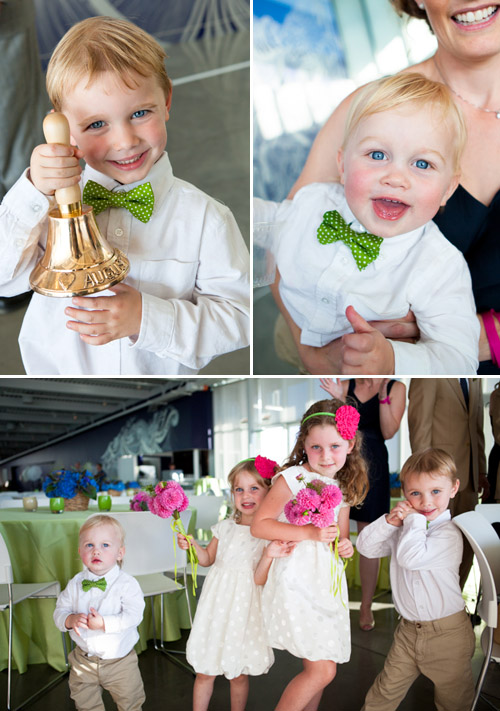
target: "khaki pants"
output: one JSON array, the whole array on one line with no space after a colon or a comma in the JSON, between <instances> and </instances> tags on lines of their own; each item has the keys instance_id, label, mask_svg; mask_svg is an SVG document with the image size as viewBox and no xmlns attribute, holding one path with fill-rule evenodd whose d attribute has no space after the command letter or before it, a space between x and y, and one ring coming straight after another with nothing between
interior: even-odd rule
<instances>
[{"instance_id":1,"label":"khaki pants","mask_svg":"<svg viewBox=\"0 0 500 711\"><path fill-rule=\"evenodd\" d=\"M279 314L274 327L274 343L277 356L282 360L290 364L296 368L300 374L308 374L300 358L299 353L291 332L282 314Z\"/></svg>"},{"instance_id":2,"label":"khaki pants","mask_svg":"<svg viewBox=\"0 0 500 711\"><path fill-rule=\"evenodd\" d=\"M138 665L137 653L133 650L123 658L105 660L95 656L87 656L77 645L68 657L71 667L69 679L70 694L78 711L106 711L102 699L102 688L108 690L120 711L140 711L145 700L144 688Z\"/></svg>"},{"instance_id":3,"label":"khaki pants","mask_svg":"<svg viewBox=\"0 0 500 711\"><path fill-rule=\"evenodd\" d=\"M470 621L465 611L437 620L424 622L412 622L402 619L395 632L394 640L382 671L368 691L362 711L393 711L397 708L415 679L422 674L431 680L435 687L434 701L438 711L469 711L474 695L474 682L472 674L471 661L475 645L475 637Z\"/></svg>"}]
</instances>

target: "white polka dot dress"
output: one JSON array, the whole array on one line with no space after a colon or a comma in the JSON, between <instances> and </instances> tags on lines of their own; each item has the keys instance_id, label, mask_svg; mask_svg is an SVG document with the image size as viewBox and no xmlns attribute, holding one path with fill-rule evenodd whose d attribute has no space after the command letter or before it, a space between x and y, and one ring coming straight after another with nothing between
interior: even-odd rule
<instances>
[{"instance_id":1,"label":"white polka dot dress","mask_svg":"<svg viewBox=\"0 0 500 711\"><path fill-rule=\"evenodd\" d=\"M267 543L250 535L250 526L240 525L230 518L212 526L213 535L219 540L216 559L205 580L187 645L187 659L197 673L209 675L223 675L229 679L235 678L241 674L256 675L267 673L274 661L273 651L266 641L261 612L261 587L255 585L253 578L255 568Z\"/></svg>"},{"instance_id":2,"label":"white polka dot dress","mask_svg":"<svg viewBox=\"0 0 500 711\"><path fill-rule=\"evenodd\" d=\"M332 589L331 563L332 555L327 544L313 541L301 541L290 557L275 559L272 564L268 579L263 591L262 600L263 617L269 644L276 649L283 649L300 658L312 661L327 660L343 663L349 661L351 649L347 585L343 572L341 590L334 595ZM318 478L327 484L337 483L330 478L309 472L301 466L288 468L282 474L291 490L291 499L304 485L295 479L300 472L308 482ZM337 573L334 559L334 580L337 580ZM280 520L287 521L282 513Z\"/></svg>"}]
</instances>

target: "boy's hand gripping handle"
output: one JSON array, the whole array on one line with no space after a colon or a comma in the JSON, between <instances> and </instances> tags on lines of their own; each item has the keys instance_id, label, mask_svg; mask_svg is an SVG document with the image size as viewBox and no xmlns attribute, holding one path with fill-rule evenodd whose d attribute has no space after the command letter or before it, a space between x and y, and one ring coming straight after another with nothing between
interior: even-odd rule
<instances>
[{"instance_id":1,"label":"boy's hand gripping handle","mask_svg":"<svg viewBox=\"0 0 500 711\"><path fill-rule=\"evenodd\" d=\"M47 115L43 122L43 129L45 138L48 144L57 143L70 146L70 131L68 122L66 118L62 113L56 112L52 112ZM64 188L59 189L55 191L55 198L58 205L61 217L74 217L82 215L81 191L78 182L77 184Z\"/></svg>"}]
</instances>

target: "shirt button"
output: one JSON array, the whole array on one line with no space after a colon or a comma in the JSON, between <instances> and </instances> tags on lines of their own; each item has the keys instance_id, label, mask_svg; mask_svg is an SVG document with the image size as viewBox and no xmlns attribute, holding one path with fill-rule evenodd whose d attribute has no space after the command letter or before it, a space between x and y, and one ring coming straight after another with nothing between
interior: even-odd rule
<instances>
[{"instance_id":1,"label":"shirt button","mask_svg":"<svg viewBox=\"0 0 500 711\"><path fill-rule=\"evenodd\" d=\"M125 191L122 187L122 189L117 189L115 192L119 194L121 194L125 193Z\"/></svg>"},{"instance_id":2,"label":"shirt button","mask_svg":"<svg viewBox=\"0 0 500 711\"><path fill-rule=\"evenodd\" d=\"M328 298L324 297L321 299L323 303L327 304L330 303Z\"/></svg>"},{"instance_id":3,"label":"shirt button","mask_svg":"<svg viewBox=\"0 0 500 711\"><path fill-rule=\"evenodd\" d=\"M347 261L346 257L343 257L342 259L342 263L345 264L347 263Z\"/></svg>"},{"instance_id":4,"label":"shirt button","mask_svg":"<svg viewBox=\"0 0 500 711\"><path fill-rule=\"evenodd\" d=\"M119 228L115 229L115 235L119 237L120 237L124 234L123 229Z\"/></svg>"},{"instance_id":5,"label":"shirt button","mask_svg":"<svg viewBox=\"0 0 500 711\"><path fill-rule=\"evenodd\" d=\"M33 203L31 206L32 210L35 212L36 212L40 211L41 207L41 205L36 203Z\"/></svg>"}]
</instances>

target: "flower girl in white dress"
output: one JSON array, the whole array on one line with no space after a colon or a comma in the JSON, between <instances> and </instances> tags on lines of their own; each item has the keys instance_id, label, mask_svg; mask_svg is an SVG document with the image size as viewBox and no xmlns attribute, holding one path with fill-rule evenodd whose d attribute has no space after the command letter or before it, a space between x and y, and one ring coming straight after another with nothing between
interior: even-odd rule
<instances>
[{"instance_id":1,"label":"flower girl in white dress","mask_svg":"<svg viewBox=\"0 0 500 711\"><path fill-rule=\"evenodd\" d=\"M216 675L223 675L230 680L231 711L245 711L249 687L248 675L266 674L274 661L273 651L267 642L261 615L261 588L254 583L254 572L262 559L264 567L267 557L288 556L294 548L293 544L273 542L266 547L266 541L255 538L250 534L250 525L270 486L270 478L265 478L257 471L255 458L238 463L231 471L228 478L234 502L234 515L212 526L213 537L206 548L193 541L201 566L213 565L204 582L193 625L187 644L187 659L197 673L193 693L193 711L207 711ZM187 540L178 533L178 545L187 550ZM271 461L257 456L257 465L263 460L264 466ZM264 474L274 473L267 468Z\"/></svg>"},{"instance_id":2,"label":"flower girl in white dress","mask_svg":"<svg viewBox=\"0 0 500 711\"><path fill-rule=\"evenodd\" d=\"M335 677L337 663L347 662L350 657L350 633L347 588L342 562L333 554L332 545L338 535L338 556L347 558L353 556L353 548L349 538L349 507L362 502L368 487L366 465L360 453L360 434L356 432L360 414L353 408L334 398L313 403L303 417L295 446L288 460L274 479L271 490L254 518L251 534L267 539L283 539L296 542L296 549L290 557L272 562L262 598L263 617L268 640L272 647L285 650L303 660L303 670L286 686L275 711L317 711L323 690ZM297 525L288 522L284 512L289 510L288 501L297 502L312 481L318 489L335 484L340 502L334 507L335 523L302 523L307 519L299 518Z\"/></svg>"}]
</instances>

